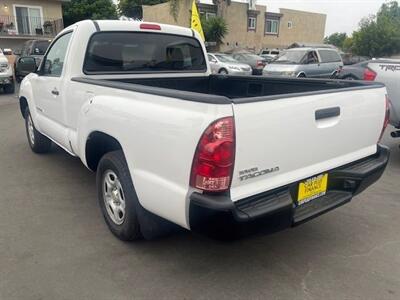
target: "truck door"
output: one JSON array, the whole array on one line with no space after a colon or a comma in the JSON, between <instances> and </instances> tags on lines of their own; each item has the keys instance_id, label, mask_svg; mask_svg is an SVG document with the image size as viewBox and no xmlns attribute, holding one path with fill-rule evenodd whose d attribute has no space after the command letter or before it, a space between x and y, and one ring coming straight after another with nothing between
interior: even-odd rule
<instances>
[{"instance_id":1,"label":"truck door","mask_svg":"<svg viewBox=\"0 0 400 300\"><path fill-rule=\"evenodd\" d=\"M67 32L55 40L44 58L38 72L38 76L34 78L35 82L33 91L38 115L38 123L43 132L62 146L69 150L67 134L67 129L65 119L64 101L67 96L67 91L63 90L63 85L65 74L65 59L69 46L72 32Z\"/></svg>"}]
</instances>

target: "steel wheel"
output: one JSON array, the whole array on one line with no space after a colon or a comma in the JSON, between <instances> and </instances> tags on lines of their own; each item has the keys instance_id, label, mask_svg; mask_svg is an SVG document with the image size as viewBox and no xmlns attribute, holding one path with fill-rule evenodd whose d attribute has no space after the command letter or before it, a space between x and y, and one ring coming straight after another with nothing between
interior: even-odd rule
<instances>
[{"instance_id":1,"label":"steel wheel","mask_svg":"<svg viewBox=\"0 0 400 300\"><path fill-rule=\"evenodd\" d=\"M103 197L105 205L106 210L110 218L116 225L120 225L124 222L125 218L125 210L126 206L124 192L122 186L118 177L113 171L108 170L104 173L103 180Z\"/></svg>"},{"instance_id":2,"label":"steel wheel","mask_svg":"<svg viewBox=\"0 0 400 300\"><path fill-rule=\"evenodd\" d=\"M28 121L27 119L28 125L28 134L30 142L32 146L35 144L35 135L33 122L30 114L26 117L28 117Z\"/></svg>"}]
</instances>

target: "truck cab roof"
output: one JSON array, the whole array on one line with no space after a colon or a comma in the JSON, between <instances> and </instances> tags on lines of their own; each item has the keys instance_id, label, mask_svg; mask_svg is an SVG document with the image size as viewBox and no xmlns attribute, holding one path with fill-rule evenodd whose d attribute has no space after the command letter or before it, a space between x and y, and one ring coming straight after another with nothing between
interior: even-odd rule
<instances>
[{"instance_id":1,"label":"truck cab roof","mask_svg":"<svg viewBox=\"0 0 400 300\"><path fill-rule=\"evenodd\" d=\"M95 31L144 31L144 32L148 31L152 32L157 31L161 33L174 34L178 35L191 36L195 36L196 32L191 29L167 24L163 24L151 22L134 21L120 20L84 20L71 25L64 29L60 34L69 31L78 27L87 27L92 26Z\"/></svg>"}]
</instances>

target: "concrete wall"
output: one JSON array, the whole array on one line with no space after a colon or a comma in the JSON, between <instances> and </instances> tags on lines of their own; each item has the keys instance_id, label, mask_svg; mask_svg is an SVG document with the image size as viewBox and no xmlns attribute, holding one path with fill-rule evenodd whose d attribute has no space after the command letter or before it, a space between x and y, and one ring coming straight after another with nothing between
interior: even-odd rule
<instances>
[{"instance_id":1,"label":"concrete wall","mask_svg":"<svg viewBox=\"0 0 400 300\"><path fill-rule=\"evenodd\" d=\"M258 51L261 47L264 37L264 18L266 10L266 6L256 6L259 13L255 16L257 20L256 23L256 31L247 31L248 13L248 4L244 3L232 2L223 15L227 23L229 31L224 40L224 45L221 45L221 51L228 50L237 47Z\"/></svg>"},{"instance_id":2,"label":"concrete wall","mask_svg":"<svg viewBox=\"0 0 400 300\"><path fill-rule=\"evenodd\" d=\"M270 35L266 35L262 44L263 47L274 47L281 48L286 47L294 42L300 42L318 44L322 44L325 35L326 15L301 11L286 9L280 9L280 13L283 15L280 20L279 34L276 36ZM289 30L288 26L288 22L292 22L293 27Z\"/></svg>"},{"instance_id":3,"label":"concrete wall","mask_svg":"<svg viewBox=\"0 0 400 300\"><path fill-rule=\"evenodd\" d=\"M143 17L144 21L162 23L166 24L177 25L186 27L190 27L191 9L192 1L188 0L181 0L179 7L179 11L177 20L175 21L173 17L170 13L170 6L169 2L151 6L143 6Z\"/></svg>"}]
</instances>

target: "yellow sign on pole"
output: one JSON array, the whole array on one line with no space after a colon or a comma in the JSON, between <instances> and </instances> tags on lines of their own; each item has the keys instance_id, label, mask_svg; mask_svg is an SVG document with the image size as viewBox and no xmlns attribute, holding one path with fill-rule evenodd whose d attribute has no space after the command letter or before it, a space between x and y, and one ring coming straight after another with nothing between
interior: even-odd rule
<instances>
[{"instance_id":1,"label":"yellow sign on pole","mask_svg":"<svg viewBox=\"0 0 400 300\"><path fill-rule=\"evenodd\" d=\"M204 42L205 40L205 39L201 23L195 0L193 0L192 7L191 25L191 29L196 30L200 35Z\"/></svg>"}]
</instances>

